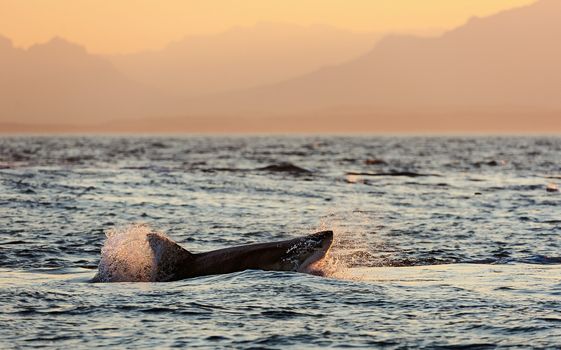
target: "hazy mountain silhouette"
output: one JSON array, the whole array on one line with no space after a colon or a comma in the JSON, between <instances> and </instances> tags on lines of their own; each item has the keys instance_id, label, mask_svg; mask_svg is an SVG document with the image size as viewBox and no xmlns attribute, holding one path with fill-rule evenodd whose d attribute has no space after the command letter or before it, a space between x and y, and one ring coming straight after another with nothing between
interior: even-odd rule
<instances>
[{"instance_id":1,"label":"hazy mountain silhouette","mask_svg":"<svg viewBox=\"0 0 561 350\"><path fill-rule=\"evenodd\" d=\"M85 123L93 124L121 118L156 116L165 114L170 101L159 94L155 89L144 87L132 81L119 72L108 62L96 56L88 54L83 47L68 42L60 38L55 38L46 43L35 45L26 50L13 47L11 41L0 36L0 113L0 122L76 124Z\"/></svg>"},{"instance_id":2,"label":"hazy mountain silhouette","mask_svg":"<svg viewBox=\"0 0 561 350\"><path fill-rule=\"evenodd\" d=\"M132 79L157 88L171 95L187 97L248 88L282 81L308 73L327 65L332 65L353 59L369 51L381 36L377 34L358 34L320 25L302 26L288 24L260 23L252 27L237 27L221 34L202 36L190 36L171 44L163 50L107 57L119 70L125 73Z\"/></svg>"},{"instance_id":3,"label":"hazy mountain silhouette","mask_svg":"<svg viewBox=\"0 0 561 350\"><path fill-rule=\"evenodd\" d=\"M106 60L89 54L81 47L59 39L24 50L14 48L7 39L0 39L0 121L39 124L72 124L116 121L94 130L179 131L432 131L561 131L561 0L541 0L529 6L514 9L484 18L473 18L464 25L435 38L393 35L381 40L371 51L346 63L323 68L299 77L259 87L178 101L167 95L188 95L256 84L262 79L281 79L292 72L318 65L319 55L307 61L300 54L310 52L303 41L313 47L314 41L309 39L287 44L275 39L263 39L258 35L243 45L246 28L223 35L239 39L218 40L211 44L204 39L191 39L172 45L162 52L111 58L124 70L125 61L130 60L130 72L122 73ZM247 51L260 40L265 45L253 62ZM301 52L276 52L275 48L300 47ZM153 87L147 87L130 79L132 75ZM198 48L203 52L190 55L187 48ZM135 118L134 125L125 118ZM275 76L274 67L280 72Z\"/></svg>"},{"instance_id":4,"label":"hazy mountain silhouette","mask_svg":"<svg viewBox=\"0 0 561 350\"><path fill-rule=\"evenodd\" d=\"M372 129L373 122L386 122L375 115L402 114L441 114L431 119L416 119L420 124L443 121L442 113L452 113L447 118L452 122L460 115L485 114L485 118L496 115L489 123L503 123L508 128L509 117L502 114L525 112L529 113L559 111L561 107L561 0L542 0L529 6L510 10L485 18L473 18L464 25L437 38L419 38L411 36L390 36L380 41L371 52L351 62L334 67L325 68L299 78L268 86L201 100L193 103L191 110L219 114L292 115L315 115L319 121L319 116L338 115L363 115L363 121ZM544 121L551 121L561 128L561 122L547 114Z\"/></svg>"}]
</instances>

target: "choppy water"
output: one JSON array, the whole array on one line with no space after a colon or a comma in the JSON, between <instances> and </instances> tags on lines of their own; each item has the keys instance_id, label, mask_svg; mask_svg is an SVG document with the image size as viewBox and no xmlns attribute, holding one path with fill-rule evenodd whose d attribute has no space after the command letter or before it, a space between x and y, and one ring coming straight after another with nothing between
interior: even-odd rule
<instances>
[{"instance_id":1,"label":"choppy water","mask_svg":"<svg viewBox=\"0 0 561 350\"><path fill-rule=\"evenodd\" d=\"M0 348L47 346L81 348L108 345L136 348L173 347L290 348L339 347L436 348L561 348L561 194L554 189L561 184L561 137L514 138L330 137L192 137L0 137ZM325 268L329 278L295 273L251 271L165 283L128 283L94 284L87 282L94 276L107 229L141 221L164 231L189 250L197 252L241 244L287 239L331 227L337 235ZM283 166L286 161L300 168Z\"/></svg>"}]
</instances>

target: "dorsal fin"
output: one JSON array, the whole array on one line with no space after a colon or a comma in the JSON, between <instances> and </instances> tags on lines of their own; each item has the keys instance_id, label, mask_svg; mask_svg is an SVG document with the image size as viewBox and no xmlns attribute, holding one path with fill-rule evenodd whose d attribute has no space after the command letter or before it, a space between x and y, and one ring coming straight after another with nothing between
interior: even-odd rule
<instances>
[{"instance_id":1,"label":"dorsal fin","mask_svg":"<svg viewBox=\"0 0 561 350\"><path fill-rule=\"evenodd\" d=\"M194 259L193 254L169 238L159 233L151 233L147 235L148 242L154 254L154 261L156 269L155 281L169 281L175 279L180 268Z\"/></svg>"}]
</instances>

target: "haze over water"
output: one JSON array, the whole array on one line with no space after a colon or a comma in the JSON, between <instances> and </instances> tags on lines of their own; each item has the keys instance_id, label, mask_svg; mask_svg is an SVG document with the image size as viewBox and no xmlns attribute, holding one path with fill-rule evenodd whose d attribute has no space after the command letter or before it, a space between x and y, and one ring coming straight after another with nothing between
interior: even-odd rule
<instances>
[{"instance_id":1,"label":"haze over water","mask_svg":"<svg viewBox=\"0 0 561 350\"><path fill-rule=\"evenodd\" d=\"M83 348L106 345L136 348L172 347L243 348L385 347L390 348L552 348L561 347L561 223L560 216L561 194L554 189L561 183L561 139L557 137L377 137L312 136L160 137L2 137L0 143L0 348L39 346ZM281 240L333 228L336 239L325 265L326 277L294 273L251 271L165 283L89 283L98 264L106 230L141 222L162 230L188 250L198 252L248 243Z\"/></svg>"},{"instance_id":2,"label":"haze over water","mask_svg":"<svg viewBox=\"0 0 561 350\"><path fill-rule=\"evenodd\" d=\"M87 48L94 43L84 35L84 25L93 20L109 25L116 17L89 10L90 6L98 7L97 2L56 1L64 13L64 20L59 18L57 10L34 11L45 25L59 27L69 18L84 18L84 22L70 24L80 41L58 33L48 40L37 40L29 47L21 47L17 39L37 32L36 28L15 28L5 33L0 25L0 116L0 133L107 132L253 133L332 132L355 133L450 133L561 133L561 47L561 4L558 0L460 1L428 0L328 1L269 1L284 9L280 14L292 9L293 17L305 16L301 23L266 21L271 10L235 11L262 18L260 22L224 30L212 35L188 35L160 49L123 55L91 53ZM152 5L154 25L160 29L170 22L191 23L170 20L178 15L188 18L195 13L221 28L215 21L198 1L167 2L167 7L148 0L129 12L121 7L134 1L121 1L107 7L135 18ZM21 1L4 0L10 12L0 10L0 23L9 28L14 26L13 19L26 10ZM389 22L382 29L356 33L354 24L365 21L365 16L372 24ZM127 29L136 31L135 38L152 38L152 32L142 31L143 20L135 20L140 24ZM411 25L421 19L424 24L414 30L403 26L403 20L412 15ZM162 10L176 7L165 23L156 24ZM105 43L122 41L122 36L103 35ZM116 22L119 29L127 26L125 17ZM50 6L55 2L36 1L37 6ZM243 1L246 6L256 6L257 1ZM231 2L222 1L223 9L233 6Z\"/></svg>"}]
</instances>

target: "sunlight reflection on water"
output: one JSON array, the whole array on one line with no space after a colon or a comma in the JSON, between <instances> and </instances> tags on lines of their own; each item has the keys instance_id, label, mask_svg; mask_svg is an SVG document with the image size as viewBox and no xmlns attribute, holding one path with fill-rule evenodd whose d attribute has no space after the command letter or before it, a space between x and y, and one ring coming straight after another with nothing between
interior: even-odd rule
<instances>
[{"instance_id":1,"label":"sunlight reflection on water","mask_svg":"<svg viewBox=\"0 0 561 350\"><path fill-rule=\"evenodd\" d=\"M0 348L48 346L80 348L115 346L141 348L183 347L224 348L298 348L343 347L432 348L561 347L561 246L560 193L546 191L547 183L558 183L561 172L561 138L330 137L324 136L280 137L117 137L0 138ZM107 229L141 221L167 233L189 251L198 252L236 245L287 239L325 229L335 230L335 242L328 261L329 278L294 273L251 271L165 283L133 283L93 284L87 282L94 276ZM268 165L290 162L313 173L261 170ZM365 161L369 159L383 159L385 163Z\"/></svg>"}]
</instances>

